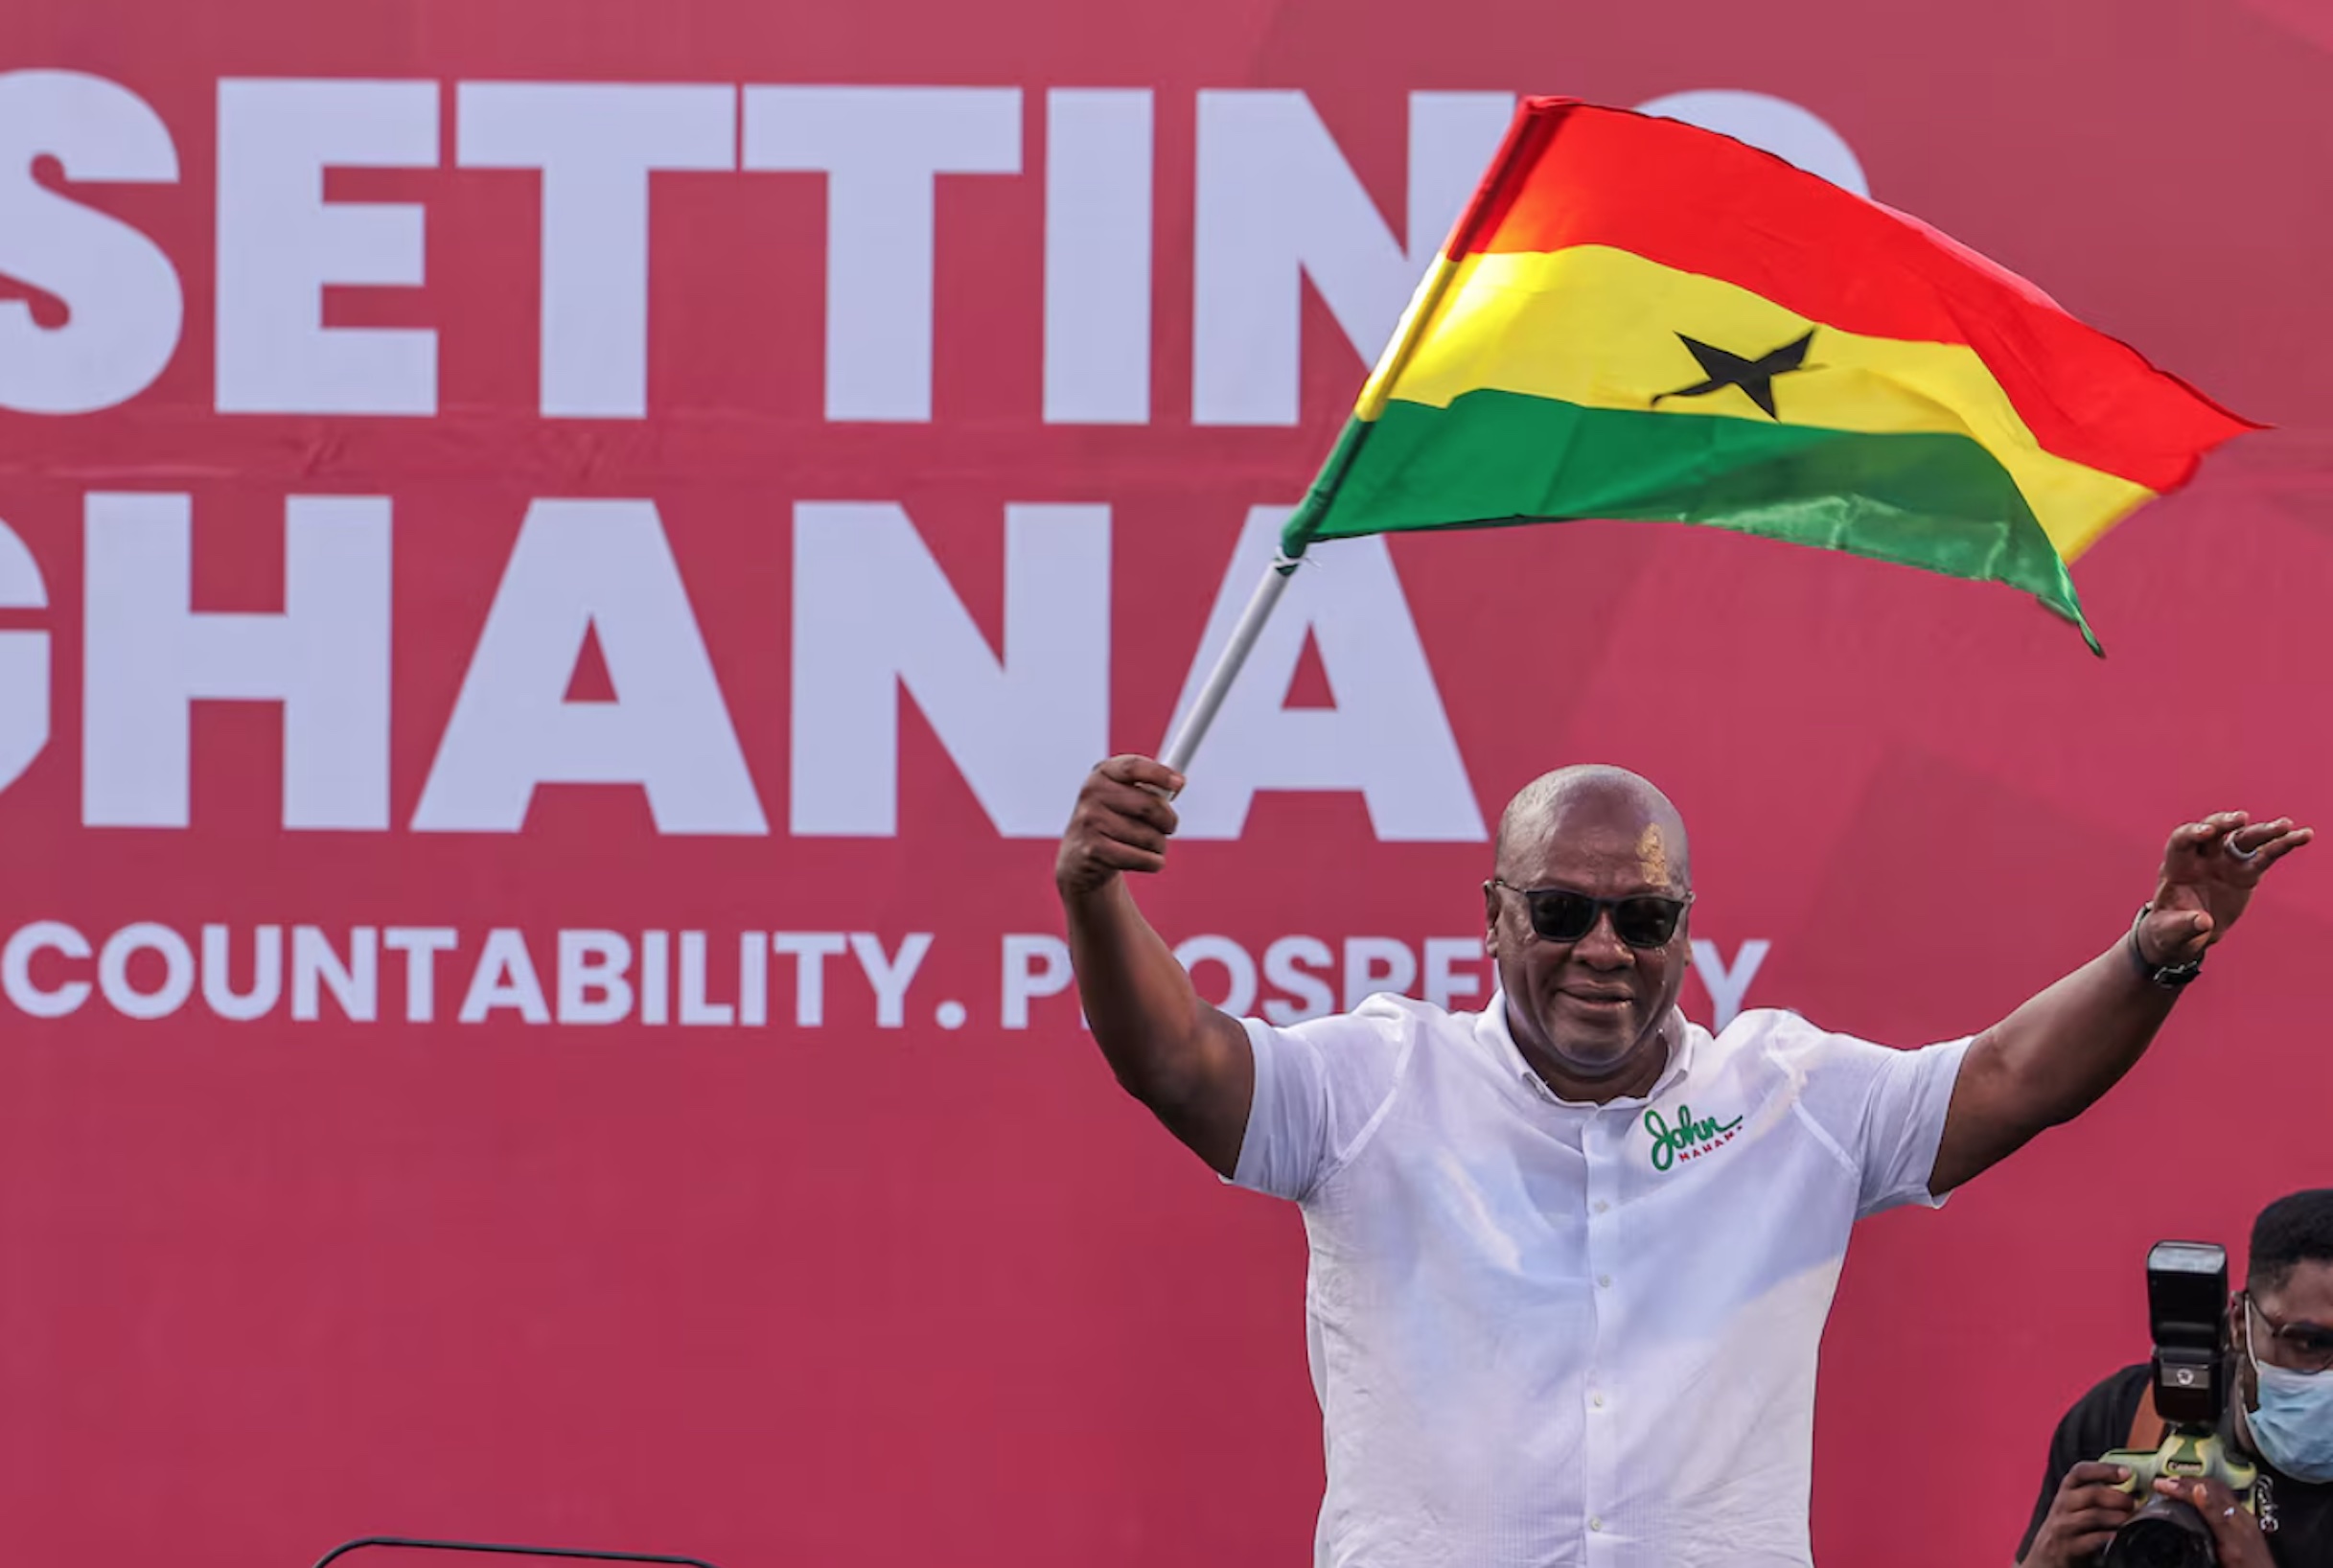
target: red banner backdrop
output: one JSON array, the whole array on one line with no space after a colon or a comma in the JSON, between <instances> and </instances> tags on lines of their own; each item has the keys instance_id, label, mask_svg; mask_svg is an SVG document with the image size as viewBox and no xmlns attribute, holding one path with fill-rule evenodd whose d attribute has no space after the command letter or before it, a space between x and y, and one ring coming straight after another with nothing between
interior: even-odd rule
<instances>
[{"instance_id":1,"label":"red banner backdrop","mask_svg":"<svg viewBox=\"0 0 2333 1568\"><path fill-rule=\"evenodd\" d=\"M1295 1216L1217 1185L1113 1089L1065 987L1049 841L1092 759L1158 744L1418 273L1523 90L1666 108L1746 134L1973 242L2276 432L2246 439L2077 568L2110 660L2012 593L1691 530L1597 524L1322 548L1193 772L1189 837L1144 899L1213 994L1287 1019L1386 986L1479 1002L1484 826L1524 779L1567 760L1624 761L1666 784L1697 830L1697 1016L1769 1004L1906 1045L1981 1026L2121 933L2175 821L2226 805L2333 817L2321 692L2333 663L2333 33L2303 0L1869 6L1171 5L348 4L14 0L0 24L0 1535L12 1563L286 1565L367 1530L684 1551L727 1565L1303 1561L1320 1478ZM2239 1239L2262 1200L2328 1178L2320 993L2333 881L2306 858L2281 877L2125 1088L1951 1204L1866 1228L1828 1342L1816 1472L1817 1553L1833 1562L1952 1566L2011 1552L2055 1415L2097 1374L2143 1354L2142 1249L2164 1234Z\"/></svg>"}]
</instances>

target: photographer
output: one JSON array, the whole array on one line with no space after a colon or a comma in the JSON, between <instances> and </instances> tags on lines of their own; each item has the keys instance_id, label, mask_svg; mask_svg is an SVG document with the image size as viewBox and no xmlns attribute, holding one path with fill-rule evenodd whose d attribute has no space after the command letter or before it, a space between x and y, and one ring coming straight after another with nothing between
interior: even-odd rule
<instances>
[{"instance_id":1,"label":"photographer","mask_svg":"<svg viewBox=\"0 0 2333 1568\"><path fill-rule=\"evenodd\" d=\"M2219 1436L2233 1451L2257 1464L2256 1512L2245 1510L2220 1483L2158 1481L2156 1491L2192 1505L2207 1523L2222 1568L2325 1568L2333 1563L2333 1188L2280 1198L2260 1213L2252 1234L2247 1282L2227 1307L2234 1372ZM2063 1418L2050 1445L2047 1473L2018 1559L2026 1568L2075 1568L2094 1562L2142 1501L2114 1487L2130 1473L2099 1460L2112 1450L2154 1450L2166 1427L2155 1409L2150 1367L2142 1363L2115 1372L2084 1395Z\"/></svg>"}]
</instances>

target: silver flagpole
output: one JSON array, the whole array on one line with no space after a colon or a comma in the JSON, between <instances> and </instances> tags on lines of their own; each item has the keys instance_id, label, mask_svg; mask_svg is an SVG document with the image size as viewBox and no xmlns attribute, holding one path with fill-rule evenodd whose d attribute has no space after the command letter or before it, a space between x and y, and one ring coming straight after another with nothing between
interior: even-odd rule
<instances>
[{"instance_id":1,"label":"silver flagpole","mask_svg":"<svg viewBox=\"0 0 2333 1568\"><path fill-rule=\"evenodd\" d=\"M1459 269L1456 258L1467 252L1469 236L1493 213L1493 194L1505 186L1509 173L1526 157L1531 129L1540 118L1528 102L1519 107L1488 173L1416 290L1322 470L1282 535L1282 546L1270 565L1190 713L1159 760L1178 773L1185 772L1262 628L1324 520L1345 474L1386 404L1392 384L1434 319Z\"/></svg>"},{"instance_id":2,"label":"silver flagpole","mask_svg":"<svg viewBox=\"0 0 2333 1568\"><path fill-rule=\"evenodd\" d=\"M1217 661L1193 704L1159 760L1178 773L1184 773L1301 560L1278 555L1267 567Z\"/></svg>"}]
</instances>

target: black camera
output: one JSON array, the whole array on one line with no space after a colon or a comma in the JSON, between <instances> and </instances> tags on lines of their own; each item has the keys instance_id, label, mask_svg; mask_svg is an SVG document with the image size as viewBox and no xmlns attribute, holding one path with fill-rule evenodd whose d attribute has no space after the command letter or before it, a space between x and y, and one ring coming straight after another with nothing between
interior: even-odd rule
<instances>
[{"instance_id":1,"label":"black camera","mask_svg":"<svg viewBox=\"0 0 2333 1568\"><path fill-rule=\"evenodd\" d=\"M2167 1425L2162 1444L2154 1451L2120 1450L2105 1454L2101 1462L2128 1468L2132 1478L2119 1488L2142 1498L2141 1508L2116 1533L2103 1556L2104 1568L2216 1568L2218 1558L2210 1530L2192 1505L2154 1492L2158 1477L2179 1481L2218 1480L2247 1510L2253 1508L2255 1470L2229 1453L2217 1433L2229 1397L2229 1351L2225 1308L2229 1294L2225 1249L2208 1243L2163 1241L2151 1248L2146 1264L2153 1341L2152 1386L2155 1410Z\"/></svg>"}]
</instances>

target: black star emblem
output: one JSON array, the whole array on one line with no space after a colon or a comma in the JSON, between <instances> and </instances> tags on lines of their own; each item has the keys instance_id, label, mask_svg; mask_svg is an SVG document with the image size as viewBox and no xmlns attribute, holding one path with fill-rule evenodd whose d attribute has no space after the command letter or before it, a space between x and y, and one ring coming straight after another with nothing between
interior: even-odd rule
<instances>
[{"instance_id":1,"label":"black star emblem","mask_svg":"<svg viewBox=\"0 0 2333 1568\"><path fill-rule=\"evenodd\" d=\"M1778 376L1802 369L1813 334L1812 329L1800 338L1753 360L1677 334L1707 377L1696 385L1656 396L1652 401L1653 406L1671 397L1692 398L1709 395L1727 387L1738 387L1771 419L1779 419L1771 381Z\"/></svg>"}]
</instances>

